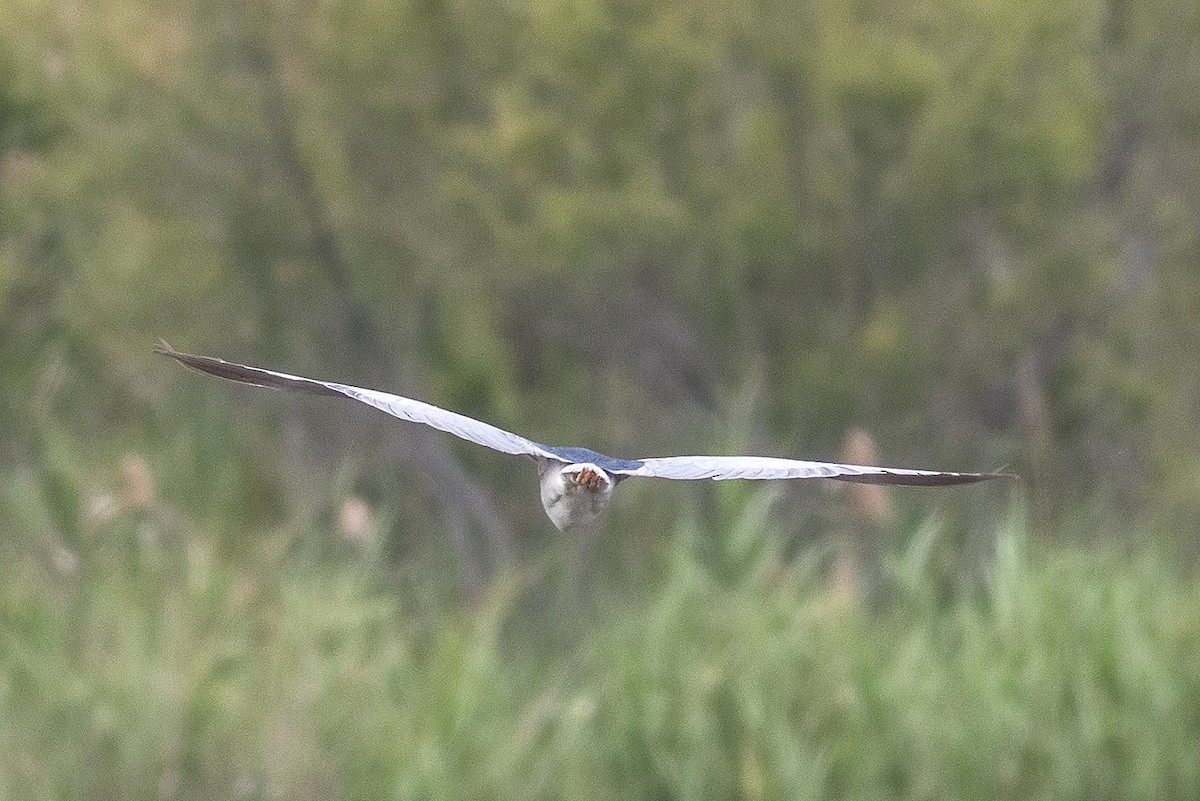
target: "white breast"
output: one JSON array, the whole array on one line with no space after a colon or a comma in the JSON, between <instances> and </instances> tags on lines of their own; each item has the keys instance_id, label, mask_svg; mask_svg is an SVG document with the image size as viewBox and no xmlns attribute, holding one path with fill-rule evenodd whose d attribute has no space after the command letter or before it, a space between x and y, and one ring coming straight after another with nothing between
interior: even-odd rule
<instances>
[{"instance_id":1,"label":"white breast","mask_svg":"<svg viewBox=\"0 0 1200 801\"><path fill-rule=\"evenodd\" d=\"M547 514L558 529L563 531L589 524L601 515L611 497L614 483L610 476L596 465L589 463L581 463L566 465L549 460L539 462L540 492L543 505Z\"/></svg>"}]
</instances>

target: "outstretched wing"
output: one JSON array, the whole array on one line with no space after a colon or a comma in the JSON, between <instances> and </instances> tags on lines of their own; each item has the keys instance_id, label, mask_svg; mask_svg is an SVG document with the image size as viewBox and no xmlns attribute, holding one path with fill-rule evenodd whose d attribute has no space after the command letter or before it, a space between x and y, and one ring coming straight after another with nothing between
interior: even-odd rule
<instances>
[{"instance_id":1,"label":"outstretched wing","mask_svg":"<svg viewBox=\"0 0 1200 801\"><path fill-rule=\"evenodd\" d=\"M642 476L684 480L712 479L717 480L740 479L766 480L775 479L825 478L858 483L921 486L940 486L968 484L990 479L1011 476L1004 473L961 473L796 460L770 457L679 456L641 459L637 468L611 471L623 476Z\"/></svg>"},{"instance_id":2,"label":"outstretched wing","mask_svg":"<svg viewBox=\"0 0 1200 801\"><path fill-rule=\"evenodd\" d=\"M348 397L365 403L403 420L421 423L504 453L537 456L560 461L564 460L538 443L481 421L419 401L379 391L302 377L229 362L216 358L179 353L163 342L154 351L169 357L186 366L217 377L249 385L311 394Z\"/></svg>"}]
</instances>

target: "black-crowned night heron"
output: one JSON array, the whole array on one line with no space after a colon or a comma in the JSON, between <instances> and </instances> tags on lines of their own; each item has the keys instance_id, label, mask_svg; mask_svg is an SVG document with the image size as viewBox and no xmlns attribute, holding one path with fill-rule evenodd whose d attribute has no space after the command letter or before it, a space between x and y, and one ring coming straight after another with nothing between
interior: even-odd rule
<instances>
[{"instance_id":1,"label":"black-crowned night heron","mask_svg":"<svg viewBox=\"0 0 1200 801\"><path fill-rule=\"evenodd\" d=\"M598 518L608 504L616 484L629 477L651 477L682 480L773 479L824 478L857 483L920 486L943 486L968 484L1009 475L1004 473L964 473L833 463L754 456L686 456L625 459L611 457L583 447L562 447L543 445L481 421L416 400L384 392L286 374L212 358L178 353L164 343L154 351L202 372L249 385L320 395L344 396L366 403L400 419L421 423L501 452L532 457L537 463L543 507L555 526L564 531L586 525Z\"/></svg>"}]
</instances>

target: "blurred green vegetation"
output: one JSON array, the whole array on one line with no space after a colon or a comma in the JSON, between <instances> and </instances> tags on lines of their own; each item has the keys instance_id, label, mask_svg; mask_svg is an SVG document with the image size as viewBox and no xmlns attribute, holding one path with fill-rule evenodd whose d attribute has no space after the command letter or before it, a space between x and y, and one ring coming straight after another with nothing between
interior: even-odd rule
<instances>
[{"instance_id":1,"label":"blurred green vegetation","mask_svg":"<svg viewBox=\"0 0 1200 801\"><path fill-rule=\"evenodd\" d=\"M1189 798L1200 792L1200 673L1200 583L1154 553L1037 546L1018 510L996 532L996 550L981 578L939 582L932 554L946 527L931 519L911 530L884 561L887 605L864 605L845 575L826 577L820 552L786 560L777 533L760 526L752 499L723 559L699 550L683 531L671 539L656 572L621 592L610 582L581 606L564 593L550 599L541 639L529 636L530 593L564 577L563 552L499 578L469 609L437 599L438 581L378 561L367 539L332 548L333 532L321 526L252 530L234 555L214 530L196 529L182 537L165 508L113 508L86 526L87 547L76 552L9 531L0 557L0 784L5 798L412 798L944 799Z\"/></svg>"},{"instance_id":2,"label":"blurred green vegetation","mask_svg":"<svg viewBox=\"0 0 1200 801\"><path fill-rule=\"evenodd\" d=\"M1200 173L1200 7L1186 2L764 0L758 3L599 0L354 3L0 0L0 573L0 786L9 798L623 797L742 798L1196 797L1196 534L1200 526ZM1012 468L1024 482L943 492L626 482L596 539L559 539L541 514L532 467L355 406L217 384L150 355L159 337L184 350L410 394L555 444L583 444L616 455L755 452L955 469Z\"/></svg>"},{"instance_id":3,"label":"blurred green vegetation","mask_svg":"<svg viewBox=\"0 0 1200 801\"><path fill-rule=\"evenodd\" d=\"M199 394L262 454L288 441L299 464L263 458L284 506L322 483L338 455L354 452L373 498L396 497L395 471L417 476L402 505L433 521L446 504L429 486L449 480L413 457L385 418L291 404L207 385L147 357L147 346L162 336L179 348L408 392L553 442L580 442L621 455L733 448L835 458L843 432L858 425L875 437L884 461L954 468L1010 466L1029 478L1038 519L1052 523L1084 513L1117 532L1145 523L1189 539L1200 517L1197 449L1200 182L1196 181L1200 14L1191 4L951 0L922 3L766 2L751 6L687 2L257 4L234 8L198 0L157 4L112 0L65 8L30 0L5 0L0 47L0 213L3 217L0 466L28 464L51 435L72 451L157 447ZM487 454L421 439L472 496L464 537L493 540L496 521L518 521L488 547L508 553L538 513L500 499L527 488L528 477L491 472ZM660 530L679 509L658 499L637 509Z\"/></svg>"}]
</instances>

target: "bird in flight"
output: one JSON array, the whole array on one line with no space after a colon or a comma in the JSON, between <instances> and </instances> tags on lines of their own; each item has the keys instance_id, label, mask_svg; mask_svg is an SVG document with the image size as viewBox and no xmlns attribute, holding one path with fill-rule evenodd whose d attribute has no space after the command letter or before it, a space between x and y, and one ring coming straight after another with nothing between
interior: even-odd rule
<instances>
[{"instance_id":1,"label":"bird in flight","mask_svg":"<svg viewBox=\"0 0 1200 801\"><path fill-rule=\"evenodd\" d=\"M541 499L546 513L557 528L564 531L590 524L604 511L617 484L629 477L650 477L681 480L774 479L826 478L854 483L919 486L943 486L968 484L1011 475L1001 472L978 473L937 471L822 462L758 456L679 456L632 459L614 458L583 447L564 447L544 445L470 417L416 400L375 390L297 376L208 357L179 353L163 342L154 351L201 372L243 384L309 394L348 397L374 407L400 419L423 424L504 453L533 457L538 467Z\"/></svg>"}]
</instances>

